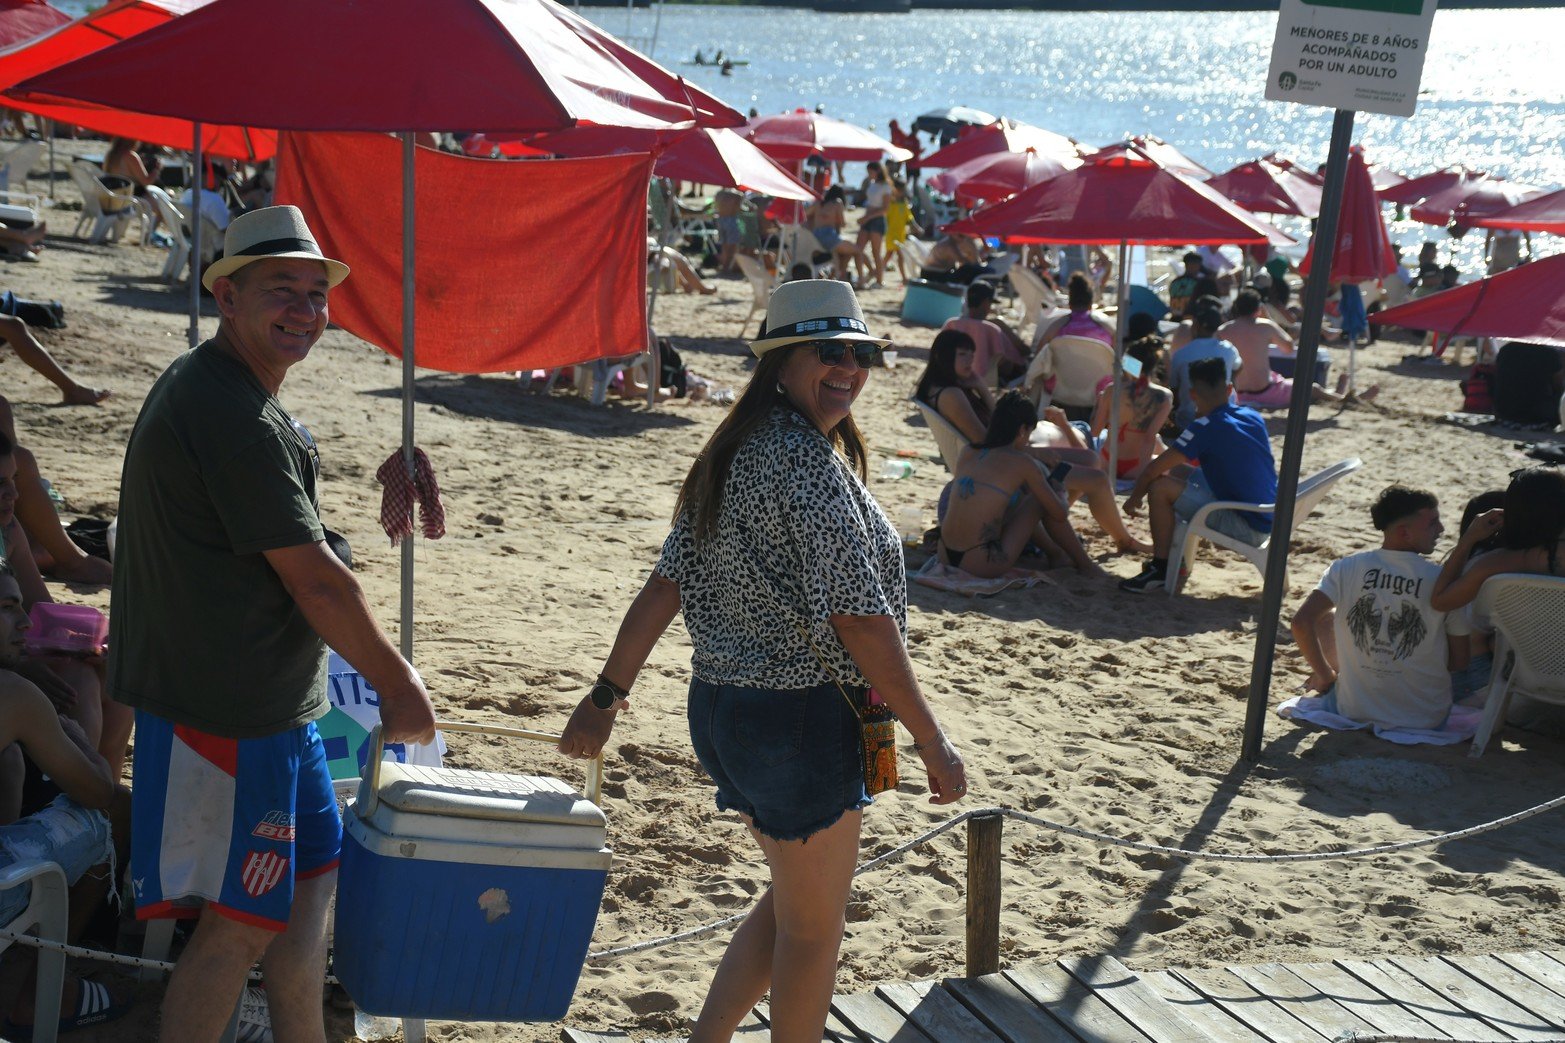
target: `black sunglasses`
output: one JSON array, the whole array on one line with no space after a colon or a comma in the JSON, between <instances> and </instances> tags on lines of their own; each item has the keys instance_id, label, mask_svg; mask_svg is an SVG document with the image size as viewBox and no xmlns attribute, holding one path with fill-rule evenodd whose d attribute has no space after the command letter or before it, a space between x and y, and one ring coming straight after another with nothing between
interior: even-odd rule
<instances>
[{"instance_id":1,"label":"black sunglasses","mask_svg":"<svg viewBox=\"0 0 1565 1043\"><path fill-rule=\"evenodd\" d=\"M814 349L821 364L828 366L840 365L850 349L859 368L866 369L877 367L881 364L882 350L880 346L872 343L842 339L831 339L808 342Z\"/></svg>"}]
</instances>

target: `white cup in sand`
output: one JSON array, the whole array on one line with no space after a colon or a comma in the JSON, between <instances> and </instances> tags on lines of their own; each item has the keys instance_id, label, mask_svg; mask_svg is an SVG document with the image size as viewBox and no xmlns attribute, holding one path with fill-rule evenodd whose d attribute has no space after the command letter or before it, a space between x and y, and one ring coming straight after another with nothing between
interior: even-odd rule
<instances>
[{"instance_id":1,"label":"white cup in sand","mask_svg":"<svg viewBox=\"0 0 1565 1043\"><path fill-rule=\"evenodd\" d=\"M882 356L885 368L894 369L898 358L898 352L893 350L883 350Z\"/></svg>"}]
</instances>

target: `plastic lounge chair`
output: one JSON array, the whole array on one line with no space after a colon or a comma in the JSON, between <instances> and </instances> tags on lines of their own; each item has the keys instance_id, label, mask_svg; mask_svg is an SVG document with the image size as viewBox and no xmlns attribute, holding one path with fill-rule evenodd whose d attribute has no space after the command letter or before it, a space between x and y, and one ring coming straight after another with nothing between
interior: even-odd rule
<instances>
[{"instance_id":1,"label":"plastic lounge chair","mask_svg":"<svg viewBox=\"0 0 1565 1043\"><path fill-rule=\"evenodd\" d=\"M1493 672L1479 728L1473 739L1470 756L1481 756L1495 730L1502 726L1510 697L1516 692L1542 703L1565 704L1565 646L1559 639L1560 628L1565 624L1565 577L1525 574L1498 574L1485 581L1475 602L1474 617L1494 627Z\"/></svg>"},{"instance_id":2,"label":"plastic lounge chair","mask_svg":"<svg viewBox=\"0 0 1565 1043\"><path fill-rule=\"evenodd\" d=\"M1093 337L1059 336L1042 346L1030 365L1023 383L1040 408L1051 402L1057 406L1088 410L1096 405L1098 383L1113 374L1114 352L1110 346ZM1051 375L1056 379L1052 391L1044 391L1044 383Z\"/></svg>"},{"instance_id":3,"label":"plastic lounge chair","mask_svg":"<svg viewBox=\"0 0 1565 1043\"><path fill-rule=\"evenodd\" d=\"M0 157L0 189L25 192L29 175L32 169L37 166L47 147L45 142L28 140L20 143Z\"/></svg>"},{"instance_id":4,"label":"plastic lounge chair","mask_svg":"<svg viewBox=\"0 0 1565 1043\"><path fill-rule=\"evenodd\" d=\"M32 884L28 906L5 927L18 933L36 926L38 938L64 944L67 940L68 906L68 884L63 871L57 863L45 861L21 861L0 869L0 890ZM37 1021L31 1038L39 1043L55 1043L58 1037L58 1013L62 998L66 957L61 951L41 949L37 953L38 969L34 1006ZM11 944L9 939L0 938L0 952Z\"/></svg>"},{"instance_id":5,"label":"plastic lounge chair","mask_svg":"<svg viewBox=\"0 0 1565 1043\"><path fill-rule=\"evenodd\" d=\"M780 235L781 251L778 264L779 271L791 271L793 265L801 262L809 265L813 273L818 277L824 272L830 271L833 266L830 257L818 265L813 258L819 254L829 254L810 229L798 224L783 226Z\"/></svg>"},{"instance_id":6,"label":"plastic lounge chair","mask_svg":"<svg viewBox=\"0 0 1565 1043\"><path fill-rule=\"evenodd\" d=\"M1171 543L1166 575L1177 578L1164 586L1169 596L1177 595L1185 579L1180 573L1195 561L1198 541L1202 539L1243 555L1264 577L1270 537L1256 547L1211 528L1205 522L1212 512L1219 510L1241 510L1268 514L1275 510L1275 504L1258 504L1233 501L1216 501L1199 508L1190 520L1178 520ZM1355 457L1338 462L1301 481L1296 492L1292 529L1296 535L1298 522L1307 517L1338 481L1362 467L1362 461ZM1288 582L1284 574L1284 589Z\"/></svg>"},{"instance_id":7,"label":"plastic lounge chair","mask_svg":"<svg viewBox=\"0 0 1565 1043\"><path fill-rule=\"evenodd\" d=\"M1016 327L1018 334L1030 323L1042 325L1042 315L1060 306L1058 296L1034 272L1022 265L1012 265L1005 274L1016 292L1020 304L1021 314Z\"/></svg>"},{"instance_id":8,"label":"plastic lounge chair","mask_svg":"<svg viewBox=\"0 0 1565 1043\"><path fill-rule=\"evenodd\" d=\"M947 470L954 474L960 450L967 442L962 433L933 407L917 398L911 398L912 402L921 414L934 437Z\"/></svg>"},{"instance_id":9,"label":"plastic lounge chair","mask_svg":"<svg viewBox=\"0 0 1565 1043\"><path fill-rule=\"evenodd\" d=\"M83 210L72 234L78 238L89 221L93 222L89 243L101 243L107 238L117 240L122 237L131 220L137 216L133 197L116 194L104 185L92 167L80 161L70 164L70 175L83 196Z\"/></svg>"},{"instance_id":10,"label":"plastic lounge chair","mask_svg":"<svg viewBox=\"0 0 1565 1043\"><path fill-rule=\"evenodd\" d=\"M928 265L928 260L933 244L917 238L910 237L901 243L898 249L903 257L914 266L915 277Z\"/></svg>"},{"instance_id":11,"label":"plastic lounge chair","mask_svg":"<svg viewBox=\"0 0 1565 1043\"><path fill-rule=\"evenodd\" d=\"M146 190L146 197L168 231L172 239L169 256L160 275L161 281L173 283L189 261L190 245L187 236L189 221L165 191L153 185Z\"/></svg>"},{"instance_id":12,"label":"plastic lounge chair","mask_svg":"<svg viewBox=\"0 0 1565 1043\"><path fill-rule=\"evenodd\" d=\"M753 295L751 308L741 325L738 336L743 337L751 318L759 311L764 315L774 284L773 278L760 261L748 255L741 253L736 255L735 260L752 289Z\"/></svg>"}]
</instances>

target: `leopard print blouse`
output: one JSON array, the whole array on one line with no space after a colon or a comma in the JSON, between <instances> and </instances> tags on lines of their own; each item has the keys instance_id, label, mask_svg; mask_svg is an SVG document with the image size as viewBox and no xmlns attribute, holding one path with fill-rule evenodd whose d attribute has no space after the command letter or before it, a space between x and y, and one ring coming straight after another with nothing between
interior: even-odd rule
<instances>
[{"instance_id":1,"label":"leopard print blouse","mask_svg":"<svg viewBox=\"0 0 1565 1043\"><path fill-rule=\"evenodd\" d=\"M845 459L816 427L791 408L781 407L735 452L714 534L697 547L687 514L680 517L665 541L656 571L679 585L684 618L694 646L692 665L695 675L711 683L793 690L831 682L799 628L802 624L843 685L867 685L828 621L831 615L891 615L906 639L906 582L902 549L893 525Z\"/></svg>"}]
</instances>

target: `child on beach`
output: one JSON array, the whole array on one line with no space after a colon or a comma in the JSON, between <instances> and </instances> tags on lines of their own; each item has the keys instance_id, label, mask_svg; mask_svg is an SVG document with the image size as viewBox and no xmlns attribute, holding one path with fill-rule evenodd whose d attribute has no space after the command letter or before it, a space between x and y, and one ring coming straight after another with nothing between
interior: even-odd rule
<instances>
[{"instance_id":1,"label":"child on beach","mask_svg":"<svg viewBox=\"0 0 1565 1043\"><path fill-rule=\"evenodd\" d=\"M911 236L922 234L922 227L915 222L907 194L907 184L905 179L898 177L891 180L892 194L886 213L886 224L887 228L884 245L887 255L895 258L898 273L903 285L907 282L906 266L899 246Z\"/></svg>"}]
</instances>

